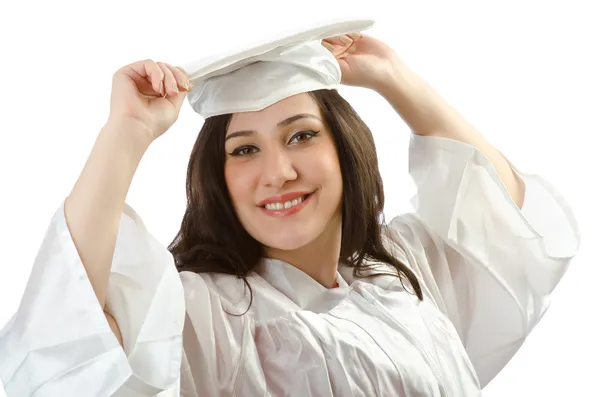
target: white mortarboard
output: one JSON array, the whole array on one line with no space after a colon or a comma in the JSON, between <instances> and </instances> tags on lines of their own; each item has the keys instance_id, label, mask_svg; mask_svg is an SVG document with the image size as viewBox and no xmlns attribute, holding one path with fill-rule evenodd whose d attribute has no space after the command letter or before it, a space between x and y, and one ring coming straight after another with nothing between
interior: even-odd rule
<instances>
[{"instance_id":1,"label":"white mortarboard","mask_svg":"<svg viewBox=\"0 0 600 397\"><path fill-rule=\"evenodd\" d=\"M346 19L342 21L331 21L278 36L239 50L202 59L184 66L194 86L187 95L188 100L193 109L205 119L212 116L229 113L261 110L287 97L301 93L321 89L336 89L341 83L341 73L338 62L328 49L321 44L321 39L365 30L373 26L374 21L367 19Z\"/></svg>"}]
</instances>

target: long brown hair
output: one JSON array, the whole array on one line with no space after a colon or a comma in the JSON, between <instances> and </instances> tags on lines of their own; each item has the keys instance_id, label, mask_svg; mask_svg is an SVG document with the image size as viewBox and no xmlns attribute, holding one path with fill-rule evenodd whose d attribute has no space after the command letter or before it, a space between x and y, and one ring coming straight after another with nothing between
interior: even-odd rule
<instances>
[{"instance_id":1,"label":"long brown hair","mask_svg":"<svg viewBox=\"0 0 600 397\"><path fill-rule=\"evenodd\" d=\"M224 175L225 153L224 146L226 131L231 118L229 114L211 117L206 120L193 147L188 167L186 184L187 206L180 230L168 248L173 255L179 271L226 273L242 278L249 287L246 277L258 264L264 253L262 245L248 234L238 219L228 192ZM382 262L393 266L397 271L398 277L409 281L415 294L422 300L422 290L416 277L412 271L386 250L383 240L383 224L384 193L373 136L370 130L346 100L335 90L319 90L308 93L317 103L336 144L343 179L342 218L342 235L340 261L343 265L353 267L354 277L365 277L369 267L364 261Z\"/></svg>"}]
</instances>

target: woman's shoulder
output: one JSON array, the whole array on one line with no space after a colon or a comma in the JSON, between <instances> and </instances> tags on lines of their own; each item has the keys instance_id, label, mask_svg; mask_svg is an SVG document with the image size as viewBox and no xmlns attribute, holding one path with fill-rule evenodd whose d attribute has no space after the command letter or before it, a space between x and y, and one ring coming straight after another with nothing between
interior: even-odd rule
<instances>
[{"instance_id":1,"label":"woman's shoulder","mask_svg":"<svg viewBox=\"0 0 600 397\"><path fill-rule=\"evenodd\" d=\"M261 295L261 290L265 289L265 285L255 273L250 273L245 280L235 275L220 273L198 273L187 271L181 271L180 278L185 292L186 303L196 305L204 303L213 303L218 302L226 311L234 313L240 312L244 313L249 306L251 297L254 299Z\"/></svg>"},{"instance_id":2,"label":"woman's shoulder","mask_svg":"<svg viewBox=\"0 0 600 397\"><path fill-rule=\"evenodd\" d=\"M234 300L244 288L244 281L234 275L219 273L197 273L189 271L183 271L179 273L186 295L213 294L219 295L221 299Z\"/></svg>"}]
</instances>

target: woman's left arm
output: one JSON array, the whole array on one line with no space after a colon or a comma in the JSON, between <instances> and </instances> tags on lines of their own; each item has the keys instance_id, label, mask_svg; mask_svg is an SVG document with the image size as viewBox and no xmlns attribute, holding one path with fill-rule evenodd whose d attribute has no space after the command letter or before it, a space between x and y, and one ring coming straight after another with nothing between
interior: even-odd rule
<instances>
[{"instance_id":1,"label":"woman's left arm","mask_svg":"<svg viewBox=\"0 0 600 397\"><path fill-rule=\"evenodd\" d=\"M525 192L525 185L505 157L427 83L403 63L394 50L379 40L361 33L353 33L348 35L331 37L321 42L338 60L342 73L342 84L365 87L376 91L386 99L414 132L421 136L434 136L453 139L475 147L490 160L518 208L522 208Z\"/></svg>"},{"instance_id":2,"label":"woman's left arm","mask_svg":"<svg viewBox=\"0 0 600 397\"><path fill-rule=\"evenodd\" d=\"M477 149L490 160L517 206L522 209L525 193L525 186L522 179L515 173L512 166L502 154L472 125L463 117L428 84L399 59L391 59L390 73L382 76L381 81L374 89L387 100L409 126L415 134L423 136L435 136L453 139L471 145Z\"/></svg>"}]
</instances>

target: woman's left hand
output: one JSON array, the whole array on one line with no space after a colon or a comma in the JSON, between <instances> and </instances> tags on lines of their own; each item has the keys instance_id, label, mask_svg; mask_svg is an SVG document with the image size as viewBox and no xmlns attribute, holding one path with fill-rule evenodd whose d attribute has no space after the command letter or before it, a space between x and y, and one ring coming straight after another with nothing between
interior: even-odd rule
<instances>
[{"instance_id":1,"label":"woman's left hand","mask_svg":"<svg viewBox=\"0 0 600 397\"><path fill-rule=\"evenodd\" d=\"M322 40L322 44L335 56L338 61L342 74L342 83L347 85L364 87L378 91L384 87L394 76L397 72L400 61L395 51L381 41L358 32L332 37Z\"/></svg>"}]
</instances>

